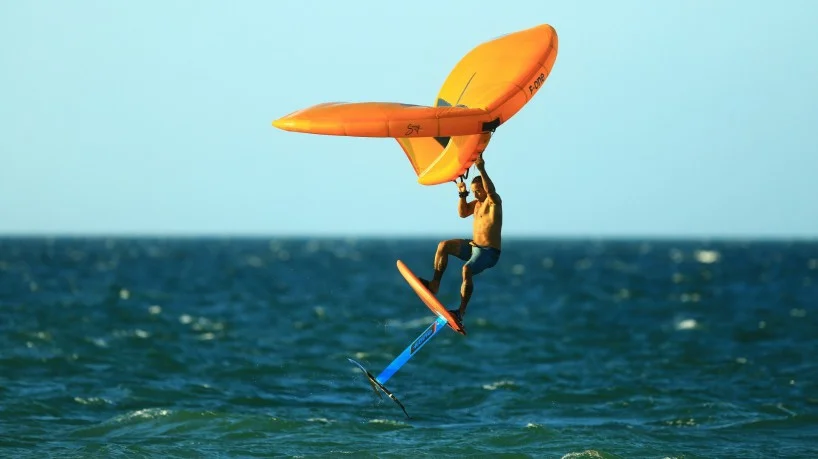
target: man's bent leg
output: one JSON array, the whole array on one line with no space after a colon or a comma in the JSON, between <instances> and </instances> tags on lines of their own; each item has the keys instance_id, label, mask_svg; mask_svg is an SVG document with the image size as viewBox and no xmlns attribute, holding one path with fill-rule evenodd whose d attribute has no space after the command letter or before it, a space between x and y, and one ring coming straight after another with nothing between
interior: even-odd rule
<instances>
[{"instance_id":1,"label":"man's bent leg","mask_svg":"<svg viewBox=\"0 0 818 459\"><path fill-rule=\"evenodd\" d=\"M492 249L488 249L477 247L472 248L472 256L464 265L462 270L463 280L461 287L461 303L458 311L459 315L458 319L462 319L465 314L467 306L473 291L473 277L479 274L485 270L495 266L499 258L499 251Z\"/></svg>"},{"instance_id":2,"label":"man's bent leg","mask_svg":"<svg viewBox=\"0 0 818 459\"><path fill-rule=\"evenodd\" d=\"M449 255L462 257L461 252L464 244L468 245L461 239L452 239L439 242L434 259L434 275L432 280L427 282L423 278L421 280L433 294L437 294L442 276L446 269Z\"/></svg>"}]
</instances>

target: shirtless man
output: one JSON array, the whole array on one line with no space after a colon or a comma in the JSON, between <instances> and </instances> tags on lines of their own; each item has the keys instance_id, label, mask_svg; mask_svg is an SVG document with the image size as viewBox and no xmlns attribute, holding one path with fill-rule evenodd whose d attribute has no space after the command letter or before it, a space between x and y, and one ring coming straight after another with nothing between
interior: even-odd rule
<instances>
[{"instance_id":1,"label":"shirtless man","mask_svg":"<svg viewBox=\"0 0 818 459\"><path fill-rule=\"evenodd\" d=\"M502 202L485 170L485 164L481 153L473 163L481 175L475 176L471 183L471 189L474 194L475 199L470 202L465 201L469 193L464 182L458 182L459 194L458 213L461 219L473 215L473 239L452 239L439 242L434 261L434 278L430 281L420 279L432 293L437 294L440 282L447 265L449 254L467 262L462 267L461 301L459 309L450 311L460 322L463 318L473 289L473 277L496 264L500 256L501 248Z\"/></svg>"}]
</instances>

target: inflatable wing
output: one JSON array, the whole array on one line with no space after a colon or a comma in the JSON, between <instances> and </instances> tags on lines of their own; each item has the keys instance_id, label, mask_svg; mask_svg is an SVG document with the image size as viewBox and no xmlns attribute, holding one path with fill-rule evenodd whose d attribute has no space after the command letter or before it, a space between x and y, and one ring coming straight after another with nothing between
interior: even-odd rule
<instances>
[{"instance_id":1,"label":"inflatable wing","mask_svg":"<svg viewBox=\"0 0 818 459\"><path fill-rule=\"evenodd\" d=\"M364 137L392 137L396 138L412 136L421 137L448 135L464 135L482 131L489 120L490 113L482 109L461 107L434 107L385 102L369 102L347 103L336 102L321 104L293 113L273 122L274 126L284 130L317 134Z\"/></svg>"},{"instance_id":2,"label":"inflatable wing","mask_svg":"<svg viewBox=\"0 0 818 459\"><path fill-rule=\"evenodd\" d=\"M494 131L518 112L540 89L551 72L557 54L558 42L556 31L548 23L502 36L475 47L457 63L444 82L433 106L427 106L390 102L375 102L325 103L296 111L274 121L272 126L289 131L317 134L366 137L390 137L396 139L411 163L421 185L434 185L451 181L463 176L479 154L486 148Z\"/></svg>"}]
</instances>

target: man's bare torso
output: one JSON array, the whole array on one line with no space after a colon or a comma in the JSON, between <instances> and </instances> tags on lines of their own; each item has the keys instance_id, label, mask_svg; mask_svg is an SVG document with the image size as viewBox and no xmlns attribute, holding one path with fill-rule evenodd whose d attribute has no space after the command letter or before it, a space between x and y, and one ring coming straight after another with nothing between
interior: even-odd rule
<instances>
[{"instance_id":1,"label":"man's bare torso","mask_svg":"<svg viewBox=\"0 0 818 459\"><path fill-rule=\"evenodd\" d=\"M475 202L473 217L473 240L476 245L493 247L499 250L501 249L502 207L502 203L498 195L495 203L491 198L487 198L484 202Z\"/></svg>"}]
</instances>

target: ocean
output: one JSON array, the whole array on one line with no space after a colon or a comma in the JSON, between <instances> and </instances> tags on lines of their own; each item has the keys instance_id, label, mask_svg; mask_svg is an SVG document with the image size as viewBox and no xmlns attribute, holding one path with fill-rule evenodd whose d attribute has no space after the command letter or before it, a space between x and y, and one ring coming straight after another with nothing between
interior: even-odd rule
<instances>
[{"instance_id":1,"label":"ocean","mask_svg":"<svg viewBox=\"0 0 818 459\"><path fill-rule=\"evenodd\" d=\"M0 456L12 458L165 458L324 457L657 458L818 458L818 241L579 239L506 239L498 266L477 276L465 323L467 337L446 329L435 336L386 383L412 418L386 397L378 398L351 357L377 375L433 321L433 316L395 268L399 258L420 276L430 277L437 239L341 238L0 237ZM461 261L451 257L438 296L451 309L459 303Z\"/></svg>"}]
</instances>

